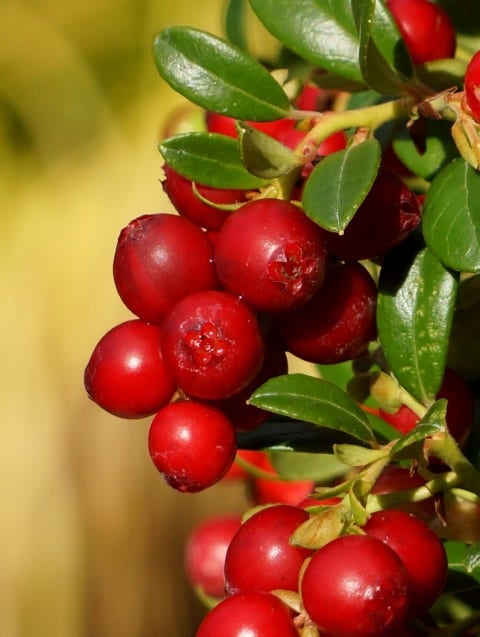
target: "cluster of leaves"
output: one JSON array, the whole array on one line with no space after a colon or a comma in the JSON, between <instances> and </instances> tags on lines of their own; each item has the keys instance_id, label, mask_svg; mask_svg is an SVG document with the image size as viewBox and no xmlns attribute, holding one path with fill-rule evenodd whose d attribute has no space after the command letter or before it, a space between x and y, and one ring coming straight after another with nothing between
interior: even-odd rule
<instances>
[{"instance_id":1,"label":"cluster of leaves","mask_svg":"<svg viewBox=\"0 0 480 637\"><path fill-rule=\"evenodd\" d=\"M354 143L317 163L304 189L301 203L307 215L328 231L343 232L374 183L385 147L390 144L412 176L412 186L425 195L421 229L408 241L387 254L379 267L377 320L378 340L362 361L321 367L321 378L298 373L270 379L252 395L251 402L275 415L258 429L239 436L239 446L288 451L292 454L273 454L277 469L284 478L317 477L319 462L308 462L305 455L336 453L338 460L350 466L372 468L380 461L425 463L425 441L443 441L436 449L449 470L460 477L457 485L480 496L476 435L463 455L450 439L445 422L445 401L435 400L452 350L452 339L462 338L466 361L479 348L466 340L476 333L471 324L455 332L456 316L480 305L480 253L480 177L474 153L475 140L464 131L465 121L476 135L476 128L462 109L462 82L468 56L480 46L467 15L478 14L476 0L463 2L461 17L457 7L451 8L463 56L414 67L401 36L382 0L229 0L225 14L226 39L193 28L173 26L162 31L153 42L154 58L160 74L171 87L201 108L238 119L238 139L201 131L189 132L161 141L160 151L166 163L193 181L214 187L264 190L274 196L287 197L309 159L309 151L336 130L348 130ZM399 403L409 400L422 417L418 426L403 438L384 422L360 408L359 403L368 401L373 386L379 378L388 385L387 394ZM304 115L292 107L292 96L304 82L349 93L343 111ZM246 124L250 121L269 121L283 117L317 122L294 152ZM468 589L480 585L480 545L447 544L452 570L468 579ZM279 42L274 59L259 61L250 53L246 17L252 10L257 19ZM360 520L369 494L353 487L351 498ZM480 376L480 365L471 361L465 365L473 384Z\"/></svg>"}]
</instances>

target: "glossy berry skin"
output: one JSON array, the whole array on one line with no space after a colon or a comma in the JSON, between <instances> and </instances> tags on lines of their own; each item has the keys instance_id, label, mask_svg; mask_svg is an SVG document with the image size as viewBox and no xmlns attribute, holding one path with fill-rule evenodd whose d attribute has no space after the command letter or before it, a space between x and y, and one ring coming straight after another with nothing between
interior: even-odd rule
<instances>
[{"instance_id":1,"label":"glossy berry skin","mask_svg":"<svg viewBox=\"0 0 480 637\"><path fill-rule=\"evenodd\" d=\"M274 326L288 351L303 360L315 363L331 364L353 359L363 353L372 339L376 337L376 308L377 288L371 276L363 266L355 261L336 265L327 270L326 278L321 288L308 303L294 311L285 313L276 317Z\"/></svg>"},{"instance_id":2,"label":"glossy berry skin","mask_svg":"<svg viewBox=\"0 0 480 637\"><path fill-rule=\"evenodd\" d=\"M387 5L399 29L414 64L419 65L434 60L454 57L456 48L456 35L454 26L449 16L442 7L428 0L387 0Z\"/></svg>"},{"instance_id":3,"label":"glossy berry skin","mask_svg":"<svg viewBox=\"0 0 480 637\"><path fill-rule=\"evenodd\" d=\"M465 99L472 116L477 122L480 122L480 51L477 51L472 57L469 62L465 73L464 82Z\"/></svg>"},{"instance_id":4,"label":"glossy berry skin","mask_svg":"<svg viewBox=\"0 0 480 637\"><path fill-rule=\"evenodd\" d=\"M177 303L168 314L162 326L162 351L166 365L178 385L187 395L208 400L224 399L242 390L255 376L260 370L264 356L264 343L261 331L255 316L244 303L227 292L212 290L189 295Z\"/></svg>"},{"instance_id":5,"label":"glossy berry skin","mask_svg":"<svg viewBox=\"0 0 480 637\"><path fill-rule=\"evenodd\" d=\"M323 634L333 637L380 637L387 634L404 620L407 612L409 600L408 577L404 566L397 554L379 539L367 535L344 535L333 540L315 552L304 571L301 587L302 598L307 613Z\"/></svg>"},{"instance_id":6,"label":"glossy berry skin","mask_svg":"<svg viewBox=\"0 0 480 637\"><path fill-rule=\"evenodd\" d=\"M362 260L379 256L400 243L415 229L420 221L420 205L415 195L397 174L381 169L378 174L370 191L345 229L343 235L331 232L326 232L327 247L329 254L344 259Z\"/></svg>"},{"instance_id":7,"label":"glossy berry skin","mask_svg":"<svg viewBox=\"0 0 480 637\"><path fill-rule=\"evenodd\" d=\"M161 327L147 324L137 318L117 325L107 332L96 345L86 366L84 374L84 384L89 397L105 410L122 418L142 418L153 414L171 399L176 389L176 384L166 369L160 349Z\"/></svg>"},{"instance_id":8,"label":"glossy berry skin","mask_svg":"<svg viewBox=\"0 0 480 637\"><path fill-rule=\"evenodd\" d=\"M221 134L234 138L238 137L236 126L237 119L224 115L207 111L205 121L207 129L210 132ZM290 126L291 120L284 118L266 122L260 122L246 121L245 123L254 128L270 136L275 138L278 132L284 129L285 126Z\"/></svg>"},{"instance_id":9,"label":"glossy berry skin","mask_svg":"<svg viewBox=\"0 0 480 637\"><path fill-rule=\"evenodd\" d=\"M443 380L436 399L447 399L446 423L449 431L459 444L463 445L471 430L475 414L475 404L473 394L467 382L453 370L446 368ZM390 424L402 434L406 434L414 428L419 421L418 417L408 406L402 405L394 414L390 413L380 408L380 416Z\"/></svg>"},{"instance_id":10,"label":"glossy berry skin","mask_svg":"<svg viewBox=\"0 0 480 637\"><path fill-rule=\"evenodd\" d=\"M212 609L208 613L200 625L195 637L299 637L296 629L289 609L279 598L272 594L258 591L249 591L234 595L223 600Z\"/></svg>"},{"instance_id":11,"label":"glossy berry skin","mask_svg":"<svg viewBox=\"0 0 480 637\"><path fill-rule=\"evenodd\" d=\"M267 592L277 589L297 590L300 569L305 559L312 554L310 550L290 544L289 540L294 531L310 517L305 510L292 505L278 504L258 510L244 522L231 541L225 559L225 589L228 595L254 590Z\"/></svg>"},{"instance_id":12,"label":"glossy berry skin","mask_svg":"<svg viewBox=\"0 0 480 637\"><path fill-rule=\"evenodd\" d=\"M223 210L207 204L197 197L193 189L192 181L182 176L167 165L163 166L165 178L162 184L164 190L177 211L180 215L189 219L198 225L208 230L218 230L223 224L231 210ZM213 188L196 183L196 188L202 197L216 204L240 204L246 201L246 191L241 190Z\"/></svg>"},{"instance_id":13,"label":"glossy berry skin","mask_svg":"<svg viewBox=\"0 0 480 637\"><path fill-rule=\"evenodd\" d=\"M326 255L323 231L298 208L289 202L275 199L259 199L246 204L231 215L219 231L215 248L215 259L218 278L225 288L241 297L256 310L271 312L284 311L303 304L312 297L322 284L325 271Z\"/></svg>"},{"instance_id":14,"label":"glossy berry skin","mask_svg":"<svg viewBox=\"0 0 480 637\"><path fill-rule=\"evenodd\" d=\"M369 535L379 539L396 552L405 566L409 578L410 598L410 614L415 615L422 614L438 599L446 582L448 564L444 546L438 537L426 523L412 514L402 511L391 509L373 513L362 529Z\"/></svg>"},{"instance_id":15,"label":"glossy berry skin","mask_svg":"<svg viewBox=\"0 0 480 637\"><path fill-rule=\"evenodd\" d=\"M231 540L241 524L241 516L229 515L210 517L200 523L190 532L185 546L184 563L187 579L192 586L200 588L204 594L216 598L224 598L224 565L226 551Z\"/></svg>"},{"instance_id":16,"label":"glossy berry skin","mask_svg":"<svg viewBox=\"0 0 480 637\"><path fill-rule=\"evenodd\" d=\"M233 427L226 417L214 408L195 401L184 400L171 403L165 406L157 412L150 426L148 438L149 453L155 466L162 474L167 484L179 491L193 493L204 490L219 481L227 472L234 460L236 451L236 442Z\"/></svg>"},{"instance_id":17,"label":"glossy berry skin","mask_svg":"<svg viewBox=\"0 0 480 637\"><path fill-rule=\"evenodd\" d=\"M209 289L216 286L216 277L213 262L213 251L212 244L203 230L187 219L173 214L160 213L142 216L132 221L121 231L114 256L113 269L114 281L120 297L125 304L133 313L146 322L161 323L169 309L179 300L188 294L201 290Z\"/></svg>"}]
</instances>

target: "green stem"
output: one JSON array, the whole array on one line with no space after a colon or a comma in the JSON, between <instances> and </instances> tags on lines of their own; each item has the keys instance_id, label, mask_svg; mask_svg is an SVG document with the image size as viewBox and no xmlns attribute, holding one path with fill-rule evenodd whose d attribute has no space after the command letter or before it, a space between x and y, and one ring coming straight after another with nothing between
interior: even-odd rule
<instances>
[{"instance_id":1,"label":"green stem","mask_svg":"<svg viewBox=\"0 0 480 637\"><path fill-rule=\"evenodd\" d=\"M317 122L295 150L298 155L308 158L313 157L319 144L333 133L351 128L366 128L373 131L383 124L392 120L410 117L415 102L412 98L402 97L402 98L362 108L340 112L330 111L320 114L317 118Z\"/></svg>"},{"instance_id":2,"label":"green stem","mask_svg":"<svg viewBox=\"0 0 480 637\"><path fill-rule=\"evenodd\" d=\"M427 455L436 457L450 467L454 473L458 476L458 482L455 486L465 487L469 491L474 493L480 496L480 473L468 460L463 454L455 440L449 433L443 433L431 437L425 441Z\"/></svg>"}]
</instances>

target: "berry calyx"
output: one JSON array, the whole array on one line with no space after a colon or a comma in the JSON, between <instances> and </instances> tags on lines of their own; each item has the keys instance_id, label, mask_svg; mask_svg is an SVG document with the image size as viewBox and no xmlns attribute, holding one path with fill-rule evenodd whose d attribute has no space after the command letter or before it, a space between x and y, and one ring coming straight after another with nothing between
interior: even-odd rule
<instances>
[{"instance_id":1,"label":"berry calyx","mask_svg":"<svg viewBox=\"0 0 480 637\"><path fill-rule=\"evenodd\" d=\"M155 466L161 473L168 484L179 491L193 493L204 490L219 481L227 472L234 460L236 451L236 442L234 430L228 419L220 412L213 407L196 401L184 400L168 404L158 411L150 426L148 437L148 447L151 458Z\"/></svg>"},{"instance_id":2,"label":"berry calyx","mask_svg":"<svg viewBox=\"0 0 480 637\"><path fill-rule=\"evenodd\" d=\"M311 298L322 284L325 271L326 255L323 231L298 208L289 202L275 199L259 199L246 204L230 215L217 236L215 247L215 260L218 277L222 285L231 292L238 295L257 310L271 312L283 311L301 305Z\"/></svg>"},{"instance_id":3,"label":"berry calyx","mask_svg":"<svg viewBox=\"0 0 480 637\"><path fill-rule=\"evenodd\" d=\"M181 390L190 396L208 400L224 399L242 390L257 374L262 364L264 355L264 344L261 331L255 316L243 302L225 291L208 290L187 296L177 303L168 314L162 326L162 351L166 365Z\"/></svg>"}]
</instances>

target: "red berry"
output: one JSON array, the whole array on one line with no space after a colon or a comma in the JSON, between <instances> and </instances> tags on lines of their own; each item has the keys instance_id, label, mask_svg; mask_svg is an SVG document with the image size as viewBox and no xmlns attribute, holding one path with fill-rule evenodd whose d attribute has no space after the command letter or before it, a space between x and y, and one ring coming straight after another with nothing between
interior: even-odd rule
<instances>
[{"instance_id":1,"label":"red berry","mask_svg":"<svg viewBox=\"0 0 480 637\"><path fill-rule=\"evenodd\" d=\"M292 545L289 540L293 532L310 517L305 510L292 505L278 504L261 509L254 513L244 522L231 541L225 559L225 588L228 595L253 590L268 592L277 589L297 590L300 569L305 559L312 554L310 550Z\"/></svg>"},{"instance_id":2,"label":"red berry","mask_svg":"<svg viewBox=\"0 0 480 637\"><path fill-rule=\"evenodd\" d=\"M203 593L216 598L224 597L224 565L226 552L231 540L241 524L241 517L233 515L224 515L210 518L198 524L189 535L186 543L184 559L186 575L191 585L195 587L200 587Z\"/></svg>"},{"instance_id":3,"label":"red berry","mask_svg":"<svg viewBox=\"0 0 480 637\"><path fill-rule=\"evenodd\" d=\"M380 475L371 490L372 494L382 496L380 495L395 494L414 489L425 485L426 481L416 472L412 471L408 468L392 464L387 466ZM435 501L433 496L417 502L409 501L402 501L390 507L388 507L412 513L425 520L432 520L435 516Z\"/></svg>"},{"instance_id":4,"label":"red berry","mask_svg":"<svg viewBox=\"0 0 480 637\"><path fill-rule=\"evenodd\" d=\"M153 214L142 216L132 221L121 231L114 256L113 271L115 283L121 299L132 312L146 322L160 323L172 305L189 293L209 289L216 286L216 277L213 262L213 250L212 245L204 231L187 219L174 214Z\"/></svg>"},{"instance_id":5,"label":"red berry","mask_svg":"<svg viewBox=\"0 0 480 637\"><path fill-rule=\"evenodd\" d=\"M194 493L205 489L219 481L226 473L234 460L236 449L235 433L231 424L225 416L213 407L194 401L185 400L168 404L158 411L150 426L148 440L149 453L155 466L161 473L168 484L179 491Z\"/></svg>"},{"instance_id":6,"label":"red berry","mask_svg":"<svg viewBox=\"0 0 480 637\"><path fill-rule=\"evenodd\" d=\"M272 478L253 476L250 485L250 495L254 504L258 505L265 504L280 503L292 505L296 505L314 491L315 483L311 480L287 480L281 479L271 463L269 456L266 453L261 460L256 465L263 471L272 472Z\"/></svg>"},{"instance_id":7,"label":"red berry","mask_svg":"<svg viewBox=\"0 0 480 637\"><path fill-rule=\"evenodd\" d=\"M257 591L250 591L234 595L223 600L207 613L197 632L195 637L299 637L289 609L279 598L271 594Z\"/></svg>"},{"instance_id":8,"label":"red berry","mask_svg":"<svg viewBox=\"0 0 480 637\"><path fill-rule=\"evenodd\" d=\"M418 224L420 220L420 208L419 203L415 195L397 174L384 170L380 170L370 191L345 229L343 235L331 232L326 232L327 248L329 253L340 258L360 260L376 257L397 245L406 238Z\"/></svg>"},{"instance_id":9,"label":"red berry","mask_svg":"<svg viewBox=\"0 0 480 637\"><path fill-rule=\"evenodd\" d=\"M453 370L446 368L442 384L436 398L439 399L443 398L447 400L446 422L450 433L460 445L464 444L473 424L475 413L475 403L473 394L467 382ZM402 434L406 434L414 428L419 421L419 417L407 406L403 405L394 413L390 413L380 408L380 416Z\"/></svg>"},{"instance_id":10,"label":"red berry","mask_svg":"<svg viewBox=\"0 0 480 637\"><path fill-rule=\"evenodd\" d=\"M200 226L209 230L219 230L230 213L230 210L223 210L207 204L197 197L193 189L192 181L182 176L167 165L164 166L165 179L162 184L165 191L178 213ZM196 188L203 198L216 204L239 204L246 201L246 191L235 189L222 189L196 184Z\"/></svg>"},{"instance_id":11,"label":"red berry","mask_svg":"<svg viewBox=\"0 0 480 637\"><path fill-rule=\"evenodd\" d=\"M477 51L472 57L469 62L465 74L464 81L465 99L472 116L476 121L480 121L480 51Z\"/></svg>"},{"instance_id":12,"label":"red berry","mask_svg":"<svg viewBox=\"0 0 480 637\"><path fill-rule=\"evenodd\" d=\"M266 452L263 451L238 449L236 454L235 461L225 476L225 479L231 480L246 479L250 476L250 472L239 464L242 460L255 466L259 467ZM237 463L237 459L241 461Z\"/></svg>"},{"instance_id":13,"label":"red berry","mask_svg":"<svg viewBox=\"0 0 480 637\"><path fill-rule=\"evenodd\" d=\"M218 277L222 285L233 293L238 295L257 310L277 312L304 304L319 289L324 277L326 256L323 231L298 208L289 202L275 199L259 199L246 204L231 215L222 227L216 241L215 258Z\"/></svg>"},{"instance_id":14,"label":"red berry","mask_svg":"<svg viewBox=\"0 0 480 637\"><path fill-rule=\"evenodd\" d=\"M236 129L236 119L225 115L211 112L206 112L206 127L209 132L221 134L234 138L238 138L238 133ZM248 125L264 133L273 137L277 136L278 131L282 130L285 126L291 124L291 120L284 118L267 122L261 122L245 121Z\"/></svg>"},{"instance_id":15,"label":"red berry","mask_svg":"<svg viewBox=\"0 0 480 637\"><path fill-rule=\"evenodd\" d=\"M309 302L296 310L278 315L274 324L288 351L306 361L325 364L337 363L355 358L364 352L370 342L376 335L376 306L377 288L371 276L363 266L355 261L331 267L327 272L323 285Z\"/></svg>"},{"instance_id":16,"label":"red berry","mask_svg":"<svg viewBox=\"0 0 480 637\"><path fill-rule=\"evenodd\" d=\"M449 16L441 6L428 0L387 0L387 5L397 25L412 59L415 65L423 64L434 60L454 57L456 48L456 35L454 26Z\"/></svg>"},{"instance_id":17,"label":"red berry","mask_svg":"<svg viewBox=\"0 0 480 637\"><path fill-rule=\"evenodd\" d=\"M447 574L448 564L444 546L438 537L427 524L412 514L402 511L391 509L373 513L362 529L369 535L379 539L396 552L404 564L409 578L410 596L410 610L412 614L417 615L423 613L438 599L445 585Z\"/></svg>"},{"instance_id":18,"label":"red berry","mask_svg":"<svg viewBox=\"0 0 480 637\"><path fill-rule=\"evenodd\" d=\"M380 540L368 535L344 535L333 540L315 552L305 569L300 590L306 611L321 633L333 637L380 637L401 623L406 616L409 600L408 578L404 565L396 553Z\"/></svg>"},{"instance_id":19,"label":"red berry","mask_svg":"<svg viewBox=\"0 0 480 637\"><path fill-rule=\"evenodd\" d=\"M256 376L263 362L264 346L262 334L255 316L245 304L227 292L211 290L190 295L177 303L168 314L163 324L162 352L167 367L181 389L187 394L201 399L212 400L223 399L240 391Z\"/></svg>"},{"instance_id":20,"label":"red berry","mask_svg":"<svg viewBox=\"0 0 480 637\"><path fill-rule=\"evenodd\" d=\"M161 407L170 401L176 389L176 385L170 374L166 370L160 349L161 330L158 326L147 324L140 320L134 319L117 325L104 335L96 345L87 364L84 375L85 388L91 399L108 412L123 418L140 418L154 414Z\"/></svg>"}]
</instances>

